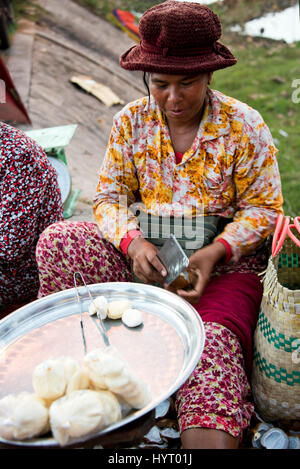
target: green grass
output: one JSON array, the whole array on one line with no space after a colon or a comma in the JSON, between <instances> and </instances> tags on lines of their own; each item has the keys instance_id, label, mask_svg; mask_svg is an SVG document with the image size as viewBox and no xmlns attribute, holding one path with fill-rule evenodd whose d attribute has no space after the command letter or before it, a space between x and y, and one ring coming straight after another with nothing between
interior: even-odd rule
<instances>
[{"instance_id":1,"label":"green grass","mask_svg":"<svg viewBox=\"0 0 300 469\"><path fill-rule=\"evenodd\" d=\"M34 0L12 0L12 2L14 13L17 22L20 17L26 18L32 21L36 21L39 19L39 15L43 13L44 10L38 5L36 3Z\"/></svg>"},{"instance_id":2,"label":"green grass","mask_svg":"<svg viewBox=\"0 0 300 469\"><path fill-rule=\"evenodd\" d=\"M260 112L270 129L278 149L278 160L282 181L283 193L285 201L284 212L293 216L300 215L300 199L299 195L300 181L300 134L299 130L300 114L300 103L294 103L291 96L296 89L292 87L293 80L300 79L300 42L294 47L282 44L268 48L264 47L250 47L234 51L239 63L225 70L215 72L212 87L245 102ZM280 134L281 129L287 133L287 137ZM298 95L300 98L300 89Z\"/></svg>"}]
</instances>

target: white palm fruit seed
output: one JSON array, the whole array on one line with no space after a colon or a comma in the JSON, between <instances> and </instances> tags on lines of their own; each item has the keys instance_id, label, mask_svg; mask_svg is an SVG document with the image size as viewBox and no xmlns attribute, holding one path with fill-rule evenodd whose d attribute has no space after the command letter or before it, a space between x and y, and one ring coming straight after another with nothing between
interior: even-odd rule
<instances>
[{"instance_id":1,"label":"white palm fruit seed","mask_svg":"<svg viewBox=\"0 0 300 469\"><path fill-rule=\"evenodd\" d=\"M128 327L136 327L142 324L143 322L142 312L140 310L132 308L129 308L123 313L122 318L122 322Z\"/></svg>"},{"instance_id":2,"label":"white palm fruit seed","mask_svg":"<svg viewBox=\"0 0 300 469\"><path fill-rule=\"evenodd\" d=\"M128 309L132 307L131 302L128 300L114 300L116 301L109 302L108 305L108 318L113 319L118 319L122 318L123 313Z\"/></svg>"}]
</instances>

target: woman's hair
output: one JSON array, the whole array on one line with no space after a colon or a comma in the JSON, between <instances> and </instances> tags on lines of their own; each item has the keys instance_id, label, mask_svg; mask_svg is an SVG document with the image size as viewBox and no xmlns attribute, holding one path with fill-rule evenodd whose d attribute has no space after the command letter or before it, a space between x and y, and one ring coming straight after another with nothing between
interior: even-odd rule
<instances>
[{"instance_id":1,"label":"woman's hair","mask_svg":"<svg viewBox=\"0 0 300 469\"><path fill-rule=\"evenodd\" d=\"M148 96L148 102L150 102L150 94L149 83L150 73L148 72L143 72L143 81L145 86L147 90Z\"/></svg>"}]
</instances>

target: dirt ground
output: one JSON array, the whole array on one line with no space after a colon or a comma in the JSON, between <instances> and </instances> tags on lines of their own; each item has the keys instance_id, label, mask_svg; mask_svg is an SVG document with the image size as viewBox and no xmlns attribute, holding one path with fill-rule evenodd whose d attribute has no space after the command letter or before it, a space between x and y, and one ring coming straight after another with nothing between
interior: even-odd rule
<instances>
[{"instance_id":1,"label":"dirt ground","mask_svg":"<svg viewBox=\"0 0 300 469\"><path fill-rule=\"evenodd\" d=\"M119 55L135 43L129 36L70 0L38 0L37 2L45 11L40 22L36 24L24 20L20 21L10 49L4 55L11 76L32 121L32 126L14 125L25 130L38 129L63 125L78 124L76 131L66 150L67 161L72 180L72 188L82 191L72 219L93 220L92 201L96 188L99 168L102 162L111 127L114 114L121 109L122 105L108 107L96 98L70 83L70 78L74 75L84 74L109 87L126 103L144 95L144 87L140 73L129 73L119 67Z\"/></svg>"}]
</instances>

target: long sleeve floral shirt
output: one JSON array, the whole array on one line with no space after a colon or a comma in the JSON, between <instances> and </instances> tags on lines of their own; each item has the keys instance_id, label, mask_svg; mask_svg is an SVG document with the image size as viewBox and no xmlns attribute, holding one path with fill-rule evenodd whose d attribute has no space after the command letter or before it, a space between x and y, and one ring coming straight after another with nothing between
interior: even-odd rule
<instances>
[{"instance_id":1,"label":"long sleeve floral shirt","mask_svg":"<svg viewBox=\"0 0 300 469\"><path fill-rule=\"evenodd\" d=\"M115 116L107 149L99 177L99 182L94 201L94 213L98 226L104 237L120 249L121 241L129 231L138 229L138 220L130 206L140 201L149 213L156 215L173 216L218 215L233 219L216 238L222 238L230 245L232 252L232 261L237 262L240 257L254 251L273 231L277 215L282 212L282 202L281 183L276 156L277 150L274 145L269 129L258 112L247 105L218 91L209 89L206 107L195 139L189 150L185 152L181 162L177 164L166 119L153 99L141 98L127 105Z\"/></svg>"}]
</instances>

